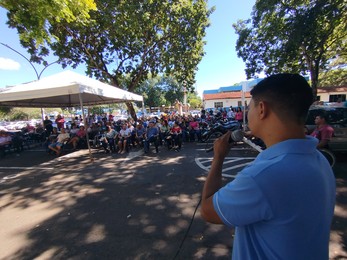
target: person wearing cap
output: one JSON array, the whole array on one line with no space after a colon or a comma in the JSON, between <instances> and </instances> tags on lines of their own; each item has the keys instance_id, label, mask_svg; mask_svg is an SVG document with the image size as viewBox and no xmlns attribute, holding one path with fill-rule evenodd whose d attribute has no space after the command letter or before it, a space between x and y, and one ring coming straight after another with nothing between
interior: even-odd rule
<instances>
[{"instance_id":1,"label":"person wearing cap","mask_svg":"<svg viewBox=\"0 0 347 260\"><path fill-rule=\"evenodd\" d=\"M149 147L150 143L154 143L156 151L157 154L159 152L158 147L159 144L158 143L159 130L157 126L156 127L156 122L153 120L151 120L145 134L144 145L144 151L146 155L149 151Z\"/></svg>"}]
</instances>

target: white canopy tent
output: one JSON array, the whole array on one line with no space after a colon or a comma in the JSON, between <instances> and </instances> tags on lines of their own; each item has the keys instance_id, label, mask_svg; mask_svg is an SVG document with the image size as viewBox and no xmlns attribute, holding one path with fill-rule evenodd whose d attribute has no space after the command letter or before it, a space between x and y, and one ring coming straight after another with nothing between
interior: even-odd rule
<instances>
[{"instance_id":1,"label":"white canopy tent","mask_svg":"<svg viewBox=\"0 0 347 260\"><path fill-rule=\"evenodd\" d=\"M10 87L0 89L0 106L27 107L36 107L40 108L55 107L81 107L82 111L84 111L83 106L87 106L105 104L136 101L142 102L142 108L143 106L143 97L139 95L129 92L88 77L67 70L57 74L43 78L39 80ZM91 159L93 162L89 142L87 142ZM83 114L84 123L86 123L84 112Z\"/></svg>"},{"instance_id":2,"label":"white canopy tent","mask_svg":"<svg viewBox=\"0 0 347 260\"><path fill-rule=\"evenodd\" d=\"M2 89L0 93L0 106L27 107L37 107L41 108L50 107L71 107L97 105L123 102L130 101L138 101L143 102L143 97L139 95L129 92L77 73L68 70L66 71L31 82L22 84L15 86Z\"/></svg>"}]
</instances>

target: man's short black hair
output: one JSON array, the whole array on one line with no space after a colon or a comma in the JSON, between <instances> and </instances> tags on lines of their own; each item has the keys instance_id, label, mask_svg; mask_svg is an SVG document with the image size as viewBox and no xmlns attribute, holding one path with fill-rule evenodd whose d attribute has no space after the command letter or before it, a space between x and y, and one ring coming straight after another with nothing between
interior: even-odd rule
<instances>
[{"instance_id":1,"label":"man's short black hair","mask_svg":"<svg viewBox=\"0 0 347 260\"><path fill-rule=\"evenodd\" d=\"M260 101L266 101L277 115L284 120L290 119L295 120L302 125L306 120L308 110L313 101L313 97L312 90L305 78L297 74L283 73L270 76L259 82L251 91L252 98L256 104Z\"/></svg>"},{"instance_id":2,"label":"man's short black hair","mask_svg":"<svg viewBox=\"0 0 347 260\"><path fill-rule=\"evenodd\" d=\"M328 118L328 116L326 112L325 111L321 111L316 115L318 116L322 119L327 120Z\"/></svg>"}]
</instances>

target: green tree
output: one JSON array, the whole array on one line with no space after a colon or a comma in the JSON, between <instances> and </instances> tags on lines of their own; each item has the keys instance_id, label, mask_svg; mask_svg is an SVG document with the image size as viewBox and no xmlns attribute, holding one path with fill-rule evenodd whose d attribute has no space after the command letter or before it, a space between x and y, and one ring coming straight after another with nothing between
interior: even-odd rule
<instances>
[{"instance_id":1,"label":"green tree","mask_svg":"<svg viewBox=\"0 0 347 260\"><path fill-rule=\"evenodd\" d=\"M53 1L39 0L31 1L33 0L0 0L0 6L8 10L8 19L9 17L8 25L12 28L17 28L21 42L25 44L43 45L45 41L50 42L56 37L50 33L49 30L50 25L64 21L69 23L72 22L87 23L90 17L88 12L91 10L96 10L96 5L93 0L57 0Z\"/></svg>"},{"instance_id":2,"label":"green tree","mask_svg":"<svg viewBox=\"0 0 347 260\"><path fill-rule=\"evenodd\" d=\"M325 68L330 59L335 55L342 52L346 52L346 46L347 32L346 28L347 6L345 0L317 0L311 1L305 0L291 1L269 0L258 0L253 8L252 19L245 21L240 21L233 25L236 32L239 36L236 46L238 56L242 58L246 65L246 76L250 78L263 71L268 75L273 73L286 72L300 73L304 74L309 73L314 94L316 97L319 75L319 71Z\"/></svg>"},{"instance_id":3,"label":"green tree","mask_svg":"<svg viewBox=\"0 0 347 260\"><path fill-rule=\"evenodd\" d=\"M140 84L137 90L139 94L143 95L144 99L144 102L145 106L152 107L159 107L164 104L166 104L165 94L159 83L160 79L159 77L155 77L157 78L152 78L148 79Z\"/></svg>"},{"instance_id":4,"label":"green tree","mask_svg":"<svg viewBox=\"0 0 347 260\"><path fill-rule=\"evenodd\" d=\"M164 93L165 98L166 102L165 105L170 106L174 104L176 100L178 100L182 101L184 93L183 92L183 88L175 79L171 77L167 77L163 76L158 83L159 87L161 88Z\"/></svg>"},{"instance_id":5,"label":"green tree","mask_svg":"<svg viewBox=\"0 0 347 260\"><path fill-rule=\"evenodd\" d=\"M202 101L200 97L199 97L197 92L196 91L188 93L187 98L187 103L191 104L190 105L190 108L196 109L200 109L202 106Z\"/></svg>"},{"instance_id":6,"label":"green tree","mask_svg":"<svg viewBox=\"0 0 347 260\"><path fill-rule=\"evenodd\" d=\"M63 67L69 65L76 67L81 64L85 64L87 68L87 74L115 86L121 86L127 76L131 79L127 81L126 89L133 92L150 74L154 77L160 73L173 76L180 82L186 81L188 86L192 86L195 81L195 73L204 53L204 41L205 31L209 24L208 18L213 9L207 9L207 1L203 0L186 1L178 0L172 0L156 1L152 0L140 1L128 1L96 0L97 10L90 12L90 21L87 25L64 21L49 24L48 29L49 33L55 37L55 41L48 45L60 59ZM45 54L42 48L34 49L30 49L31 56L37 59L43 59L40 54ZM137 118L131 103L126 103L133 118Z\"/></svg>"},{"instance_id":7,"label":"green tree","mask_svg":"<svg viewBox=\"0 0 347 260\"><path fill-rule=\"evenodd\" d=\"M159 107L163 105L170 106L174 104L176 100L183 101L184 92L183 91L183 86L177 82L174 78L167 76L163 75L159 75L154 78L150 78L140 84L140 86L136 89L136 93L137 93L143 96L145 100L145 106L155 107Z\"/></svg>"},{"instance_id":8,"label":"green tree","mask_svg":"<svg viewBox=\"0 0 347 260\"><path fill-rule=\"evenodd\" d=\"M345 57L338 56L329 63L327 69L323 70L320 74L319 87L340 86L346 85L347 83L347 56Z\"/></svg>"}]
</instances>

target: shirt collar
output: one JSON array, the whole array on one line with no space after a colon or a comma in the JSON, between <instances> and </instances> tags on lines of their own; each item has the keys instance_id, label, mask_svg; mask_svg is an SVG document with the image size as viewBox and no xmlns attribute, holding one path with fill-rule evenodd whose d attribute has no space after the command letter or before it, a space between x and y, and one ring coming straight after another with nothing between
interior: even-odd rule
<instances>
[{"instance_id":1,"label":"shirt collar","mask_svg":"<svg viewBox=\"0 0 347 260\"><path fill-rule=\"evenodd\" d=\"M318 143L318 139L311 136L307 136L303 139L289 139L276 144L268 148L259 154L258 158L265 159L270 159L281 155L284 154L294 153L299 154L305 154L314 152Z\"/></svg>"}]
</instances>

